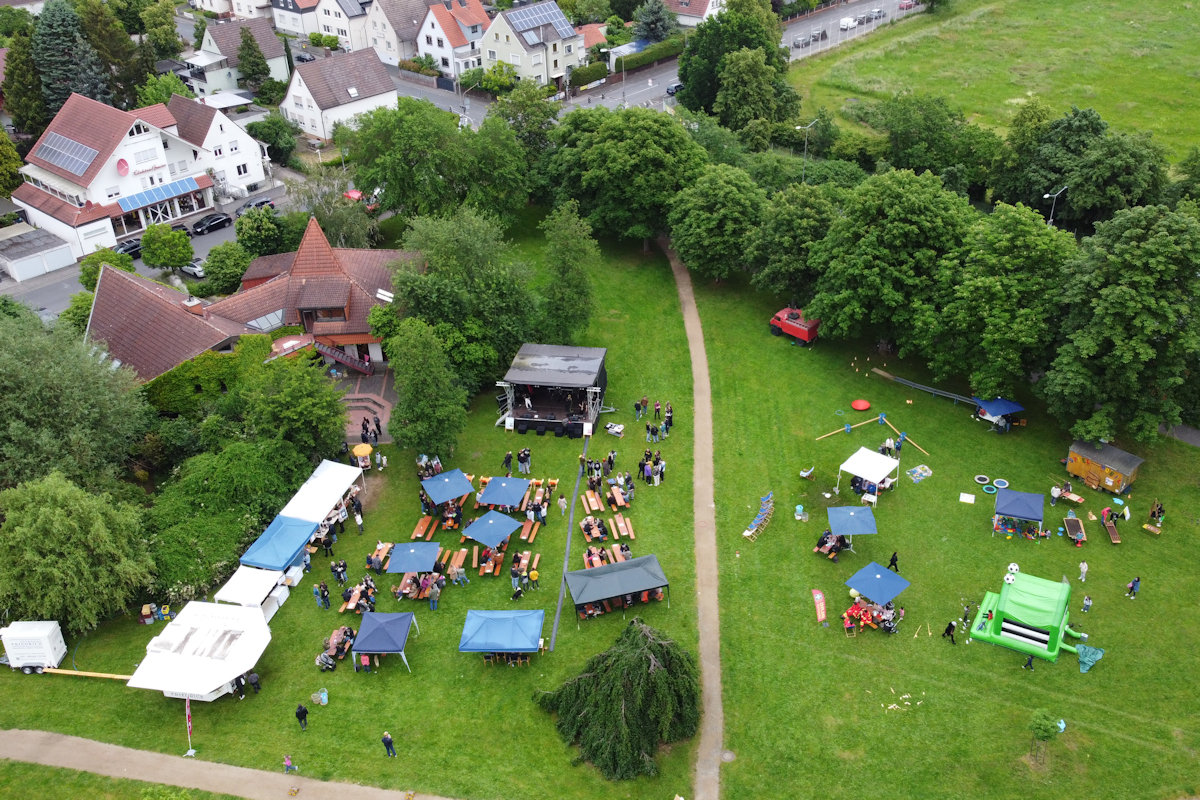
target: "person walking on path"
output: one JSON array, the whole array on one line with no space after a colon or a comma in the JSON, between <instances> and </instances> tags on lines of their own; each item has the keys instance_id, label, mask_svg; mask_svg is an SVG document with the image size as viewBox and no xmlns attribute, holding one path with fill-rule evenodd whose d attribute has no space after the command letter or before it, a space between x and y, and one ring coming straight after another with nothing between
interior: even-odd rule
<instances>
[{"instance_id":1,"label":"person walking on path","mask_svg":"<svg viewBox=\"0 0 1200 800\"><path fill-rule=\"evenodd\" d=\"M560 516L564 516L568 506L566 499L564 494L560 494L558 501L558 506L560 509Z\"/></svg>"},{"instance_id":2,"label":"person walking on path","mask_svg":"<svg viewBox=\"0 0 1200 800\"><path fill-rule=\"evenodd\" d=\"M377 436L382 436L382 431L381 422L379 417L376 413L373 417L374 426Z\"/></svg>"},{"instance_id":3,"label":"person walking on path","mask_svg":"<svg viewBox=\"0 0 1200 800\"><path fill-rule=\"evenodd\" d=\"M247 678L247 682L252 688L255 694L259 693L261 688L259 676L254 672L250 672Z\"/></svg>"},{"instance_id":4,"label":"person walking on path","mask_svg":"<svg viewBox=\"0 0 1200 800\"><path fill-rule=\"evenodd\" d=\"M899 575L897 560L898 560L898 552L893 552L887 568L892 569Z\"/></svg>"},{"instance_id":5,"label":"person walking on path","mask_svg":"<svg viewBox=\"0 0 1200 800\"><path fill-rule=\"evenodd\" d=\"M308 709L302 704L298 704L295 714L296 717L299 722L302 731L306 731L307 723Z\"/></svg>"},{"instance_id":6,"label":"person walking on path","mask_svg":"<svg viewBox=\"0 0 1200 800\"><path fill-rule=\"evenodd\" d=\"M1079 581L1086 582L1086 577L1088 570L1088 565L1086 561L1081 561L1079 565L1080 575Z\"/></svg>"},{"instance_id":7,"label":"person walking on path","mask_svg":"<svg viewBox=\"0 0 1200 800\"><path fill-rule=\"evenodd\" d=\"M1083 602L1083 607L1082 609L1083 613L1088 613L1092 604L1092 600L1089 595L1085 595Z\"/></svg>"},{"instance_id":8,"label":"person walking on path","mask_svg":"<svg viewBox=\"0 0 1200 800\"><path fill-rule=\"evenodd\" d=\"M381 740L384 746L387 757L396 757L396 753L394 747L393 740L388 731L385 731Z\"/></svg>"},{"instance_id":9,"label":"person walking on path","mask_svg":"<svg viewBox=\"0 0 1200 800\"><path fill-rule=\"evenodd\" d=\"M956 644L954 637L957 622L956 620L950 622L942 634L942 638L949 637L952 644Z\"/></svg>"},{"instance_id":10,"label":"person walking on path","mask_svg":"<svg viewBox=\"0 0 1200 800\"><path fill-rule=\"evenodd\" d=\"M1057 484L1052 487L1050 491L1051 501L1051 505L1055 506L1058 500L1062 493L1061 489Z\"/></svg>"},{"instance_id":11,"label":"person walking on path","mask_svg":"<svg viewBox=\"0 0 1200 800\"><path fill-rule=\"evenodd\" d=\"M291 760L290 755L285 755L284 761L285 771L285 775L293 771L298 773L300 769L296 766L294 766Z\"/></svg>"},{"instance_id":12,"label":"person walking on path","mask_svg":"<svg viewBox=\"0 0 1200 800\"><path fill-rule=\"evenodd\" d=\"M428 596L431 610L437 610L437 605L441 590L440 586L435 582L430 586Z\"/></svg>"},{"instance_id":13,"label":"person walking on path","mask_svg":"<svg viewBox=\"0 0 1200 800\"><path fill-rule=\"evenodd\" d=\"M1028 669L1032 672L1034 670L1033 661L1034 655L1028 655L1026 663L1022 667L1022 669Z\"/></svg>"},{"instance_id":14,"label":"person walking on path","mask_svg":"<svg viewBox=\"0 0 1200 800\"><path fill-rule=\"evenodd\" d=\"M1131 583L1127 585L1128 591L1125 596L1130 597L1130 599L1135 599L1140 587L1140 577L1135 577Z\"/></svg>"}]
</instances>

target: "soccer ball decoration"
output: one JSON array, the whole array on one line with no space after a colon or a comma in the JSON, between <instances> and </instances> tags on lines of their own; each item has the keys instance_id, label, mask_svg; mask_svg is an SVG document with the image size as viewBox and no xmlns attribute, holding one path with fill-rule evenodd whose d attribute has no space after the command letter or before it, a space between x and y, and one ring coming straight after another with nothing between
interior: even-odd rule
<instances>
[{"instance_id":1,"label":"soccer ball decoration","mask_svg":"<svg viewBox=\"0 0 1200 800\"><path fill-rule=\"evenodd\" d=\"M1018 573L1020 569L1018 564L1014 562L1009 564L1007 569L1009 573L1013 574Z\"/></svg>"},{"instance_id":2,"label":"soccer ball decoration","mask_svg":"<svg viewBox=\"0 0 1200 800\"><path fill-rule=\"evenodd\" d=\"M1013 573L1009 573L1004 576L1004 582L1007 584L1011 584L1015 583L1015 576Z\"/></svg>"}]
</instances>

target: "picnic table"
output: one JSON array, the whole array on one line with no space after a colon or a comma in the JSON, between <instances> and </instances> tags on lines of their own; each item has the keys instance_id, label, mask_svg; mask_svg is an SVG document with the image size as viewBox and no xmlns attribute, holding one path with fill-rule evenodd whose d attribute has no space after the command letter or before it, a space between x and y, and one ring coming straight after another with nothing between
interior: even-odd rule
<instances>
[{"instance_id":1,"label":"picnic table","mask_svg":"<svg viewBox=\"0 0 1200 800\"><path fill-rule=\"evenodd\" d=\"M590 545L586 550L583 557L584 561L585 569L597 567L609 563L601 553L607 554L603 548L598 548Z\"/></svg>"},{"instance_id":2,"label":"picnic table","mask_svg":"<svg viewBox=\"0 0 1200 800\"><path fill-rule=\"evenodd\" d=\"M610 493L614 505L619 508L627 507L627 503L624 496L624 493L618 485L613 485L610 489Z\"/></svg>"},{"instance_id":3,"label":"picnic table","mask_svg":"<svg viewBox=\"0 0 1200 800\"><path fill-rule=\"evenodd\" d=\"M361 597L361 589L356 587L349 601L343 603L339 610L339 613L344 613L347 609L356 607ZM374 596L374 590L368 590L369 596ZM361 614L360 610L355 612Z\"/></svg>"},{"instance_id":4,"label":"picnic table","mask_svg":"<svg viewBox=\"0 0 1200 800\"><path fill-rule=\"evenodd\" d=\"M1077 546L1081 546L1087 539L1081 519L1073 517L1064 518L1064 526L1067 536L1074 540Z\"/></svg>"},{"instance_id":5,"label":"picnic table","mask_svg":"<svg viewBox=\"0 0 1200 800\"><path fill-rule=\"evenodd\" d=\"M635 532L634 531L631 520L619 513L614 516L621 533L631 539L636 540Z\"/></svg>"},{"instance_id":6,"label":"picnic table","mask_svg":"<svg viewBox=\"0 0 1200 800\"><path fill-rule=\"evenodd\" d=\"M427 540L431 539L433 533L436 528L436 523L431 525L433 522L433 517L429 516L424 516L417 524L413 534L410 538L414 540L425 537L428 529L428 535Z\"/></svg>"},{"instance_id":7,"label":"picnic table","mask_svg":"<svg viewBox=\"0 0 1200 800\"><path fill-rule=\"evenodd\" d=\"M383 564L385 570L388 562L390 562L390 552L393 546L393 543L381 543L376 549L373 555L374 558L378 558Z\"/></svg>"},{"instance_id":8,"label":"picnic table","mask_svg":"<svg viewBox=\"0 0 1200 800\"><path fill-rule=\"evenodd\" d=\"M585 540L589 542L593 541L593 536L589 534L586 526L588 522L590 522L593 530L599 531L599 520L590 515L579 523L581 530L585 536Z\"/></svg>"}]
</instances>

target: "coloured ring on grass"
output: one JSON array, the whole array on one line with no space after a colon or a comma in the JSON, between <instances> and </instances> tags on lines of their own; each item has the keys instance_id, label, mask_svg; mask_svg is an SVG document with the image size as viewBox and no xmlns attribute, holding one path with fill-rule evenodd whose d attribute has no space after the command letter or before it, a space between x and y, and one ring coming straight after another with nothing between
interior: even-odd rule
<instances>
[{"instance_id":1,"label":"coloured ring on grass","mask_svg":"<svg viewBox=\"0 0 1200 800\"><path fill-rule=\"evenodd\" d=\"M994 494L997 492L997 488L992 485L987 485L983 487L983 491L988 494Z\"/></svg>"},{"instance_id":2,"label":"coloured ring on grass","mask_svg":"<svg viewBox=\"0 0 1200 800\"><path fill-rule=\"evenodd\" d=\"M1009 482L1004 479L997 479L992 482L995 487L1000 488L1009 488Z\"/></svg>"},{"instance_id":3,"label":"coloured ring on grass","mask_svg":"<svg viewBox=\"0 0 1200 800\"><path fill-rule=\"evenodd\" d=\"M836 416L842 416L844 415L844 411L840 409L839 409L834 412Z\"/></svg>"},{"instance_id":4,"label":"coloured ring on grass","mask_svg":"<svg viewBox=\"0 0 1200 800\"><path fill-rule=\"evenodd\" d=\"M976 483L982 485L987 484L991 481L988 476L982 474L974 476L974 480Z\"/></svg>"}]
</instances>

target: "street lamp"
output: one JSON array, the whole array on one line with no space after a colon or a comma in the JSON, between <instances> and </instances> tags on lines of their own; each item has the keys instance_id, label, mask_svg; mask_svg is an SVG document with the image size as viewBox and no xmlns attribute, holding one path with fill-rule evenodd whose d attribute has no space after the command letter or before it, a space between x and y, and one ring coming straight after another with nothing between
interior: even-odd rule
<instances>
[{"instance_id":1,"label":"street lamp","mask_svg":"<svg viewBox=\"0 0 1200 800\"><path fill-rule=\"evenodd\" d=\"M1054 214L1056 205L1057 197L1061 195L1064 192L1069 188L1065 186L1061 189L1052 195L1049 193L1044 194L1043 199L1052 199L1052 210L1047 225L1053 228L1054 220Z\"/></svg>"},{"instance_id":2,"label":"street lamp","mask_svg":"<svg viewBox=\"0 0 1200 800\"><path fill-rule=\"evenodd\" d=\"M625 104L625 62L623 57L622 60L622 108ZM610 48L601 48L599 52L606 53L610 53Z\"/></svg>"},{"instance_id":3,"label":"street lamp","mask_svg":"<svg viewBox=\"0 0 1200 800\"><path fill-rule=\"evenodd\" d=\"M802 184L806 183L806 168L807 150L809 131L819 120L817 117L806 126L796 126L797 130L805 129L805 141L804 158L802 164Z\"/></svg>"}]
</instances>

